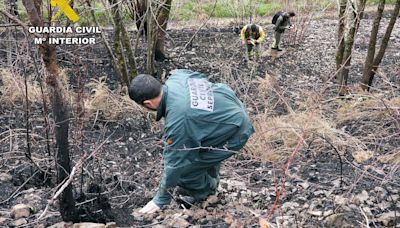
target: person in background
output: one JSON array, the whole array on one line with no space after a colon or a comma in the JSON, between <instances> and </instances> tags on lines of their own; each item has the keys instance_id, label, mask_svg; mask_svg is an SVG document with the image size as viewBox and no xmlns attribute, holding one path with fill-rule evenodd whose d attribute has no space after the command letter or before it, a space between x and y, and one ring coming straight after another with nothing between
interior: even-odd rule
<instances>
[{"instance_id":1,"label":"person in background","mask_svg":"<svg viewBox=\"0 0 400 228\"><path fill-rule=\"evenodd\" d=\"M255 52L256 57L259 58L260 56L260 44L264 41L265 37L265 33L262 27L256 24L248 24L242 28L241 33L242 45L246 44L247 46L247 56L248 60L252 60L252 55L254 55L253 52Z\"/></svg>"},{"instance_id":2,"label":"person in background","mask_svg":"<svg viewBox=\"0 0 400 228\"><path fill-rule=\"evenodd\" d=\"M210 83L204 74L185 69L173 70L164 86L151 75L140 74L131 81L129 88L129 97L137 103L149 109L157 112L157 121L164 117L165 121L165 145L163 153L164 169L162 179L157 192L153 199L138 212L143 213L154 213L170 203L173 189L178 186L179 199L190 205L204 200L210 195L215 194L219 183L219 173L221 162L229 158L242 148L254 131L251 121L242 103L229 86L219 83Z\"/></svg>"},{"instance_id":3,"label":"person in background","mask_svg":"<svg viewBox=\"0 0 400 228\"><path fill-rule=\"evenodd\" d=\"M272 45L271 49L279 51L281 51L283 50L279 48L279 44L281 40L282 36L282 35L285 31L285 29L291 29L292 27L290 19L295 16L295 13L291 11L289 12L285 12L279 11L279 12L275 14L272 20L272 23L275 24L274 28L275 34L274 41Z\"/></svg>"}]
</instances>

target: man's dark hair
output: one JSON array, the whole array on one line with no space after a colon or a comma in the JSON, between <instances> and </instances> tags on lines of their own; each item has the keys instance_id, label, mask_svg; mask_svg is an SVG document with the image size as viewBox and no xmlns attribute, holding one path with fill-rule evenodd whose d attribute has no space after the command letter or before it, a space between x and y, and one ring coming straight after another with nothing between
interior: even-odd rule
<instances>
[{"instance_id":1,"label":"man's dark hair","mask_svg":"<svg viewBox=\"0 0 400 228\"><path fill-rule=\"evenodd\" d=\"M295 12L291 11L289 11L288 14L290 17L294 17L296 15Z\"/></svg>"},{"instance_id":2,"label":"man's dark hair","mask_svg":"<svg viewBox=\"0 0 400 228\"><path fill-rule=\"evenodd\" d=\"M162 84L156 79L153 76L145 74L140 74L134 78L131 82L129 86L129 97L137 103L143 106L143 102L157 97L160 93L162 88Z\"/></svg>"},{"instance_id":3,"label":"man's dark hair","mask_svg":"<svg viewBox=\"0 0 400 228\"><path fill-rule=\"evenodd\" d=\"M251 26L251 30L252 32L256 32L257 30L257 25L256 24L252 24Z\"/></svg>"}]
</instances>

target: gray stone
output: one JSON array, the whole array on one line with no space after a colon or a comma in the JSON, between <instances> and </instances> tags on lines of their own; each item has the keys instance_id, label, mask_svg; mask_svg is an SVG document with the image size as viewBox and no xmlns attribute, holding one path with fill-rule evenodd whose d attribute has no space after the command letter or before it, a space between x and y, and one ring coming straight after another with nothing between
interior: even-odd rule
<instances>
[{"instance_id":1,"label":"gray stone","mask_svg":"<svg viewBox=\"0 0 400 228\"><path fill-rule=\"evenodd\" d=\"M45 228L47 227L43 224L37 224L39 225L35 225L34 228Z\"/></svg>"},{"instance_id":2,"label":"gray stone","mask_svg":"<svg viewBox=\"0 0 400 228\"><path fill-rule=\"evenodd\" d=\"M12 176L10 174L4 173L0 173L0 182L8 182L12 180Z\"/></svg>"},{"instance_id":3,"label":"gray stone","mask_svg":"<svg viewBox=\"0 0 400 228\"><path fill-rule=\"evenodd\" d=\"M390 212L389 212L378 215L378 219L377 220L381 222L386 226L388 226L390 224L394 224L396 218L396 214L398 216L400 213L400 211L394 212L396 211L392 211Z\"/></svg>"},{"instance_id":4,"label":"gray stone","mask_svg":"<svg viewBox=\"0 0 400 228\"><path fill-rule=\"evenodd\" d=\"M73 228L105 228L105 224L97 223L83 222L85 223L77 223L73 225Z\"/></svg>"},{"instance_id":5,"label":"gray stone","mask_svg":"<svg viewBox=\"0 0 400 228\"><path fill-rule=\"evenodd\" d=\"M380 202L377 206L383 211L387 211L385 210L391 206L391 205L392 204L386 201L382 201L384 202Z\"/></svg>"},{"instance_id":6,"label":"gray stone","mask_svg":"<svg viewBox=\"0 0 400 228\"><path fill-rule=\"evenodd\" d=\"M218 203L219 199L216 195L212 195L207 198L207 202L210 204L214 204Z\"/></svg>"},{"instance_id":7,"label":"gray stone","mask_svg":"<svg viewBox=\"0 0 400 228\"><path fill-rule=\"evenodd\" d=\"M363 191L354 197L352 201L353 203L358 205L363 204L367 199L368 201L369 197L368 193L364 190Z\"/></svg>"},{"instance_id":8,"label":"gray stone","mask_svg":"<svg viewBox=\"0 0 400 228\"><path fill-rule=\"evenodd\" d=\"M158 225L154 225L153 228L166 228L166 226L161 224L156 224Z\"/></svg>"},{"instance_id":9,"label":"gray stone","mask_svg":"<svg viewBox=\"0 0 400 228\"><path fill-rule=\"evenodd\" d=\"M22 218L18 219L12 222L12 226L19 227L17 226L21 226L28 223L26 219L25 218Z\"/></svg>"},{"instance_id":10,"label":"gray stone","mask_svg":"<svg viewBox=\"0 0 400 228\"><path fill-rule=\"evenodd\" d=\"M190 223L184 219L182 218L177 218L175 219L174 219L170 225L173 227L177 227L179 228L183 227L183 228L191 226L190 225Z\"/></svg>"},{"instance_id":11,"label":"gray stone","mask_svg":"<svg viewBox=\"0 0 400 228\"><path fill-rule=\"evenodd\" d=\"M326 217L332 215L334 213L333 210L328 210L323 212L323 216Z\"/></svg>"},{"instance_id":12,"label":"gray stone","mask_svg":"<svg viewBox=\"0 0 400 228\"><path fill-rule=\"evenodd\" d=\"M307 213L313 216L320 217L322 216L323 212L321 211L308 211Z\"/></svg>"},{"instance_id":13,"label":"gray stone","mask_svg":"<svg viewBox=\"0 0 400 228\"><path fill-rule=\"evenodd\" d=\"M117 228L117 226L115 222L110 222L106 224L105 227L106 228Z\"/></svg>"},{"instance_id":14,"label":"gray stone","mask_svg":"<svg viewBox=\"0 0 400 228\"><path fill-rule=\"evenodd\" d=\"M297 184L305 190L308 189L310 185L306 182L302 182L302 183Z\"/></svg>"},{"instance_id":15,"label":"gray stone","mask_svg":"<svg viewBox=\"0 0 400 228\"><path fill-rule=\"evenodd\" d=\"M18 205L14 205L11 210L11 214L12 218L17 219L21 218L25 218L29 217L30 213L30 207L28 205L24 204L16 204Z\"/></svg>"},{"instance_id":16,"label":"gray stone","mask_svg":"<svg viewBox=\"0 0 400 228\"><path fill-rule=\"evenodd\" d=\"M0 217L0 226L2 226L6 224L9 219L4 217Z\"/></svg>"},{"instance_id":17,"label":"gray stone","mask_svg":"<svg viewBox=\"0 0 400 228\"><path fill-rule=\"evenodd\" d=\"M66 223L67 222L60 222L55 224L54 224L48 227L49 228L70 228L74 225L70 222Z\"/></svg>"},{"instance_id":18,"label":"gray stone","mask_svg":"<svg viewBox=\"0 0 400 228\"><path fill-rule=\"evenodd\" d=\"M282 209L290 209L294 210L292 209L297 208L299 207L299 204L295 202L286 202L282 205Z\"/></svg>"},{"instance_id":19,"label":"gray stone","mask_svg":"<svg viewBox=\"0 0 400 228\"><path fill-rule=\"evenodd\" d=\"M338 205L345 205L348 201L348 199L340 195L336 195L338 196L335 196L334 202Z\"/></svg>"}]
</instances>

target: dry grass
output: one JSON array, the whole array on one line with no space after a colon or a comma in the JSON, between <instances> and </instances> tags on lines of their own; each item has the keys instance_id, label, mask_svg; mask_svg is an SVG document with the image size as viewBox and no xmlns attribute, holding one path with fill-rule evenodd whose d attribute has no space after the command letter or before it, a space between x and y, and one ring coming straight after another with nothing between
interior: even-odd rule
<instances>
[{"instance_id":1,"label":"dry grass","mask_svg":"<svg viewBox=\"0 0 400 228\"><path fill-rule=\"evenodd\" d=\"M373 97L369 95L370 96L361 96L357 99L353 101L349 102L341 102L341 106L338 110L338 114L337 118L339 123L345 123L354 120L363 120L380 121L397 116L400 116L400 97L396 97L391 99L384 98L384 95L377 94Z\"/></svg>"},{"instance_id":2,"label":"dry grass","mask_svg":"<svg viewBox=\"0 0 400 228\"><path fill-rule=\"evenodd\" d=\"M140 106L135 103L128 97L126 92L119 89L115 91L111 91L107 86L104 76L98 80L93 80L85 86L85 93L89 93L83 97L88 98L84 100L85 116L90 119L95 114L101 114L104 119L116 119L121 117L126 113L133 113L142 112L143 110ZM15 73L14 73L7 69L0 69L1 82L0 86L1 92L0 100L4 106L13 107L22 103L25 102L25 92L24 77ZM67 102L72 107L76 107L76 93L69 89L69 81L67 73L61 69L59 79L60 87ZM28 98L31 103L43 103L39 83L30 78L27 80L28 88ZM49 102L49 96L45 93L46 102ZM44 83L44 92L46 93L46 84Z\"/></svg>"},{"instance_id":3,"label":"dry grass","mask_svg":"<svg viewBox=\"0 0 400 228\"><path fill-rule=\"evenodd\" d=\"M127 91L121 91L121 89L117 89L116 91L111 91L107 86L105 77L101 77L98 81L94 79L85 86L90 92L89 97L84 101L85 113L88 117L96 113L101 112L103 116L109 119L114 119L122 117L126 113L132 113L143 112L142 108L130 99L126 92Z\"/></svg>"},{"instance_id":4,"label":"dry grass","mask_svg":"<svg viewBox=\"0 0 400 228\"><path fill-rule=\"evenodd\" d=\"M313 113L301 112L303 113L293 113L288 115L276 117L267 117L269 115L261 114L254 117L254 125L256 129L256 132L250 140L248 146L253 156L259 157L262 161L284 161L292 153L299 141L306 145L312 141L313 145L326 143L324 138L334 143L339 147L345 145L346 143L342 134L335 127L335 125L321 116Z\"/></svg>"},{"instance_id":5,"label":"dry grass","mask_svg":"<svg viewBox=\"0 0 400 228\"><path fill-rule=\"evenodd\" d=\"M336 113L335 118L329 120L320 109L316 106L312 109L301 109L302 111L294 111L286 115L275 117L271 117L267 111L253 117L253 122L257 132L251 138L247 146L248 150L252 155L264 161L282 162L286 161L299 142L305 147L312 146L312 153L317 154L329 148L334 147L340 152L349 151L356 160L361 163L365 162L372 158L375 158L382 162L398 164L400 160L400 152L393 151L385 155L380 155L368 149L366 145L372 142L372 136L378 138L383 138L391 134L384 126L386 122L391 121L399 117L400 105L400 98L384 99L383 95L369 96L362 95L357 99L349 101L345 101L339 100L339 108L331 111ZM345 126L349 123L363 120L369 123L376 125L376 132L367 132L361 135L351 135L339 126ZM259 79L259 90L267 94L274 83L267 78L265 79Z\"/></svg>"},{"instance_id":6,"label":"dry grass","mask_svg":"<svg viewBox=\"0 0 400 228\"><path fill-rule=\"evenodd\" d=\"M24 77L13 72L7 69L0 69L1 93L0 98L2 105L12 107L25 101L25 90ZM37 102L42 100L41 95L39 84L35 81L27 80L28 92L28 98L30 102Z\"/></svg>"}]
</instances>

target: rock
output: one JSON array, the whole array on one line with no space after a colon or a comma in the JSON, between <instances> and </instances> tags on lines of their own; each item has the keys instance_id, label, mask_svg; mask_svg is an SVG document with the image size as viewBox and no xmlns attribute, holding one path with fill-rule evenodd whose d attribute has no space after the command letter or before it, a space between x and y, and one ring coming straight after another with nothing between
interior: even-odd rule
<instances>
[{"instance_id":1,"label":"rock","mask_svg":"<svg viewBox=\"0 0 400 228\"><path fill-rule=\"evenodd\" d=\"M394 212L396 211L393 211L389 212L378 215L378 219L377 220L381 222L386 226L391 226L395 224L396 216L397 214L397 217L400 213L400 211Z\"/></svg>"},{"instance_id":2,"label":"rock","mask_svg":"<svg viewBox=\"0 0 400 228\"><path fill-rule=\"evenodd\" d=\"M368 201L369 196L367 192L364 189L360 194L356 195L352 201L355 204L360 205L358 204L363 204L367 199Z\"/></svg>"},{"instance_id":3,"label":"rock","mask_svg":"<svg viewBox=\"0 0 400 228\"><path fill-rule=\"evenodd\" d=\"M77 223L73 225L73 228L105 228L105 224L97 223L83 222L85 223Z\"/></svg>"},{"instance_id":4,"label":"rock","mask_svg":"<svg viewBox=\"0 0 400 228\"><path fill-rule=\"evenodd\" d=\"M286 202L282 205L282 209L289 209L293 210L294 208L298 208L299 206L299 204L295 202Z\"/></svg>"},{"instance_id":5,"label":"rock","mask_svg":"<svg viewBox=\"0 0 400 228\"><path fill-rule=\"evenodd\" d=\"M368 207L362 207L362 209L367 216L373 217L373 214L370 208Z\"/></svg>"},{"instance_id":6,"label":"rock","mask_svg":"<svg viewBox=\"0 0 400 228\"><path fill-rule=\"evenodd\" d=\"M14 206L13 206L11 210L11 214L12 218L17 219L21 218L25 218L29 217L30 213L30 207L28 205L24 204L18 204Z\"/></svg>"},{"instance_id":7,"label":"rock","mask_svg":"<svg viewBox=\"0 0 400 228\"><path fill-rule=\"evenodd\" d=\"M308 211L307 213L313 216L320 217L322 216L323 212L321 211Z\"/></svg>"},{"instance_id":8,"label":"rock","mask_svg":"<svg viewBox=\"0 0 400 228\"><path fill-rule=\"evenodd\" d=\"M12 226L18 227L28 223L26 219L25 218L22 218L18 219L12 222Z\"/></svg>"},{"instance_id":9,"label":"rock","mask_svg":"<svg viewBox=\"0 0 400 228\"><path fill-rule=\"evenodd\" d=\"M190 225L190 223L184 219L183 218L179 218L179 217L175 219L170 223L171 228L172 227L177 227L179 228L184 227L182 228L186 227L189 227Z\"/></svg>"},{"instance_id":10,"label":"rock","mask_svg":"<svg viewBox=\"0 0 400 228\"><path fill-rule=\"evenodd\" d=\"M325 196L325 191L321 190L317 191L315 191L314 190L313 195L318 196Z\"/></svg>"},{"instance_id":11,"label":"rock","mask_svg":"<svg viewBox=\"0 0 400 228\"><path fill-rule=\"evenodd\" d=\"M0 226L3 226L4 224L4 227L9 219L4 217L0 217Z\"/></svg>"},{"instance_id":12,"label":"rock","mask_svg":"<svg viewBox=\"0 0 400 228\"><path fill-rule=\"evenodd\" d=\"M12 180L12 176L10 174L4 173L0 173L0 182L8 182Z\"/></svg>"},{"instance_id":13,"label":"rock","mask_svg":"<svg viewBox=\"0 0 400 228\"><path fill-rule=\"evenodd\" d=\"M307 183L307 182L304 182L297 184L305 190L309 188L310 184Z\"/></svg>"},{"instance_id":14,"label":"rock","mask_svg":"<svg viewBox=\"0 0 400 228\"><path fill-rule=\"evenodd\" d=\"M391 203L390 203L386 201L383 201L377 205L382 211L384 211L391 206Z\"/></svg>"},{"instance_id":15,"label":"rock","mask_svg":"<svg viewBox=\"0 0 400 228\"><path fill-rule=\"evenodd\" d=\"M345 214L341 213L342 214L333 214L329 216L325 219L326 225L325 223L325 227L343 228L346 227L353 227L350 222L346 219Z\"/></svg>"},{"instance_id":16,"label":"rock","mask_svg":"<svg viewBox=\"0 0 400 228\"><path fill-rule=\"evenodd\" d=\"M115 222L110 222L106 224L105 227L106 228L117 228L117 226Z\"/></svg>"},{"instance_id":17,"label":"rock","mask_svg":"<svg viewBox=\"0 0 400 228\"><path fill-rule=\"evenodd\" d=\"M334 213L333 210L328 210L323 212L323 216L326 217L332 215Z\"/></svg>"},{"instance_id":18,"label":"rock","mask_svg":"<svg viewBox=\"0 0 400 228\"><path fill-rule=\"evenodd\" d=\"M166 228L166 226L161 224L156 224L158 225L154 225L153 228Z\"/></svg>"},{"instance_id":19,"label":"rock","mask_svg":"<svg viewBox=\"0 0 400 228\"><path fill-rule=\"evenodd\" d=\"M39 225L35 225L34 228L45 228L47 227L43 224L37 224Z\"/></svg>"},{"instance_id":20,"label":"rock","mask_svg":"<svg viewBox=\"0 0 400 228\"><path fill-rule=\"evenodd\" d=\"M55 224L54 224L48 227L49 228L70 228L74 225L70 222L66 223L67 222L60 222Z\"/></svg>"},{"instance_id":21,"label":"rock","mask_svg":"<svg viewBox=\"0 0 400 228\"><path fill-rule=\"evenodd\" d=\"M219 202L219 198L215 195L212 195L207 198L207 202L210 204L215 204Z\"/></svg>"}]
</instances>

